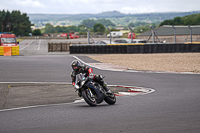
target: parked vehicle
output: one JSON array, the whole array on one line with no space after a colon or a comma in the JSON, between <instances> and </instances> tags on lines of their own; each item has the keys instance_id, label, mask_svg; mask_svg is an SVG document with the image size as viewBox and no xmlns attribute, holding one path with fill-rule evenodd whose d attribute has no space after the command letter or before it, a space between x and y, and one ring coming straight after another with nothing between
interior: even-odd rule
<instances>
[{"instance_id":1,"label":"parked vehicle","mask_svg":"<svg viewBox=\"0 0 200 133\"><path fill-rule=\"evenodd\" d=\"M114 43L128 43L132 40L130 39L121 39L123 38L114 40Z\"/></svg>"},{"instance_id":2,"label":"parked vehicle","mask_svg":"<svg viewBox=\"0 0 200 133\"><path fill-rule=\"evenodd\" d=\"M20 43L16 41L16 37L15 34L7 33L0 33L0 46L18 46L16 45Z\"/></svg>"},{"instance_id":3,"label":"parked vehicle","mask_svg":"<svg viewBox=\"0 0 200 133\"><path fill-rule=\"evenodd\" d=\"M74 39L79 38L79 36L74 34L71 34L70 37L70 39Z\"/></svg>"},{"instance_id":4,"label":"parked vehicle","mask_svg":"<svg viewBox=\"0 0 200 133\"><path fill-rule=\"evenodd\" d=\"M63 37L67 37L68 35L68 33L63 33L59 36Z\"/></svg>"},{"instance_id":5,"label":"parked vehicle","mask_svg":"<svg viewBox=\"0 0 200 133\"><path fill-rule=\"evenodd\" d=\"M132 42L131 41L131 39L128 43L148 43L147 42L147 41L142 39L133 39Z\"/></svg>"},{"instance_id":6,"label":"parked vehicle","mask_svg":"<svg viewBox=\"0 0 200 133\"><path fill-rule=\"evenodd\" d=\"M111 37L115 38L119 38L124 35L123 34L123 33L119 31L112 31L111 33ZM110 37L110 33L106 36L109 37Z\"/></svg>"},{"instance_id":7,"label":"parked vehicle","mask_svg":"<svg viewBox=\"0 0 200 133\"><path fill-rule=\"evenodd\" d=\"M100 40L102 41L97 41L93 44L99 44L103 45L110 44L110 41L104 40ZM111 41L111 44L116 44L116 43Z\"/></svg>"},{"instance_id":8,"label":"parked vehicle","mask_svg":"<svg viewBox=\"0 0 200 133\"><path fill-rule=\"evenodd\" d=\"M76 88L79 93L79 96L84 98L85 102L91 106L95 106L103 102L103 100L110 105L112 105L116 103L116 98L114 94L107 94L106 92L101 85L96 82L95 82L91 79L88 78L86 74L83 74L81 73L76 75Z\"/></svg>"},{"instance_id":9,"label":"parked vehicle","mask_svg":"<svg viewBox=\"0 0 200 133\"><path fill-rule=\"evenodd\" d=\"M63 33L59 36L61 37L65 37L69 36L69 39L74 39L79 38L79 36L74 34L75 33Z\"/></svg>"}]
</instances>

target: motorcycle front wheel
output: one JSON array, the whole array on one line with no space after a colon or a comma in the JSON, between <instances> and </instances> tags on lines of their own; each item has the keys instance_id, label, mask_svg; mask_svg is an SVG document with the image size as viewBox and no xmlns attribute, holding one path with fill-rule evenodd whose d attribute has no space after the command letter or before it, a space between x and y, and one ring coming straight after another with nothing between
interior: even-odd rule
<instances>
[{"instance_id":1,"label":"motorcycle front wheel","mask_svg":"<svg viewBox=\"0 0 200 133\"><path fill-rule=\"evenodd\" d=\"M91 97L91 96L88 92L87 90L83 91L82 92L82 96L88 105L89 104L91 106L96 106L97 104L97 102L95 98L93 97Z\"/></svg>"},{"instance_id":2,"label":"motorcycle front wheel","mask_svg":"<svg viewBox=\"0 0 200 133\"><path fill-rule=\"evenodd\" d=\"M105 102L109 104L110 105L114 105L116 102L116 98L114 94L111 95L104 98Z\"/></svg>"}]
</instances>

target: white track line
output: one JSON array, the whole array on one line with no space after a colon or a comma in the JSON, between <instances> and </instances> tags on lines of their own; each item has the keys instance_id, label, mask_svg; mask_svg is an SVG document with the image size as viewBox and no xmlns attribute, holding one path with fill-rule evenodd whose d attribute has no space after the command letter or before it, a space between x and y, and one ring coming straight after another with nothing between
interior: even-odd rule
<instances>
[{"instance_id":1,"label":"white track line","mask_svg":"<svg viewBox=\"0 0 200 133\"><path fill-rule=\"evenodd\" d=\"M26 109L40 107L46 107L54 105L55 106L56 105L60 105L71 104L75 102L70 102L72 103L68 103L54 104L40 105L33 106L29 106L16 108L6 109L0 110L0 112L10 111L17 110Z\"/></svg>"},{"instance_id":2,"label":"white track line","mask_svg":"<svg viewBox=\"0 0 200 133\"><path fill-rule=\"evenodd\" d=\"M13 84L15 83L20 84L63 84L70 85L73 83L69 82L0 82L0 84L10 84L8 83Z\"/></svg>"},{"instance_id":3,"label":"white track line","mask_svg":"<svg viewBox=\"0 0 200 133\"><path fill-rule=\"evenodd\" d=\"M16 108L6 109L0 110L0 112L10 111L17 110L26 109L40 107L46 107L50 106L54 105L52 106L61 105L72 104L77 103L86 102L82 99L78 100L76 100L73 102L68 103L54 104L41 105L31 106L22 107ZM142 93L136 95L144 95L147 94L151 93L155 91L154 89L141 87L133 86L117 85L109 85L107 86L118 87L116 86L131 87L129 88L134 87L147 89L151 90L148 92ZM44 84L48 84L53 83L51 82L0 82L0 84L3 83L33 83L37 84L39 83ZM125 93L121 92L119 92L123 95L126 96L137 96L135 95L137 94L133 94L132 94L128 92ZM71 85L71 83L64 83L62 84L67 84ZM55 84L56 82L53 82ZM56 83L58 84L60 84L60 83Z\"/></svg>"},{"instance_id":4,"label":"white track line","mask_svg":"<svg viewBox=\"0 0 200 133\"><path fill-rule=\"evenodd\" d=\"M20 50L20 51L24 49L29 46L30 46L30 44L35 40L32 40L29 44L18 50Z\"/></svg>"},{"instance_id":5,"label":"white track line","mask_svg":"<svg viewBox=\"0 0 200 133\"><path fill-rule=\"evenodd\" d=\"M75 58L84 64L88 66L89 66L102 70L106 70L99 67L93 66L83 61L79 58L78 57L73 55L74 59Z\"/></svg>"},{"instance_id":6,"label":"white track line","mask_svg":"<svg viewBox=\"0 0 200 133\"><path fill-rule=\"evenodd\" d=\"M39 107L45 107L53 105L58 105L71 104L76 103L83 102L85 101L81 99L81 100L76 101L69 103L55 104L40 105L33 106L21 107L17 108L7 109L0 110L0 112L9 111L24 109L34 108ZM55 83L59 84L63 83L61 84L70 84L72 83L68 83L60 82L61 83L57 82L0 82L0 84L3 83L32 83L39 84L37 83L44 84L55 84ZM78 60L79 60L83 63L89 66L91 66L78 58L79 57L73 56L75 58ZM151 91L147 93L144 94L146 94L154 92L156 90L151 89ZM125 85L107 85L110 86L123 86ZM126 87L135 87L137 86L124 86ZM99 68L97 68L103 70L105 69ZM141 93L140 95L142 95Z\"/></svg>"},{"instance_id":7,"label":"white track line","mask_svg":"<svg viewBox=\"0 0 200 133\"><path fill-rule=\"evenodd\" d=\"M41 40L39 40L39 45L37 50L41 49L40 48Z\"/></svg>"},{"instance_id":8,"label":"white track line","mask_svg":"<svg viewBox=\"0 0 200 133\"><path fill-rule=\"evenodd\" d=\"M138 72L143 73L159 73L163 74L161 73L168 74L200 74L200 73L185 72L176 72L162 71L147 71L133 70L127 70L113 69L104 69L96 66L92 66L92 65L87 63L83 61L79 58L78 57L73 55L72 57L73 57L86 65L92 67L96 68L100 70L116 71L127 72L135 72L140 73Z\"/></svg>"}]
</instances>

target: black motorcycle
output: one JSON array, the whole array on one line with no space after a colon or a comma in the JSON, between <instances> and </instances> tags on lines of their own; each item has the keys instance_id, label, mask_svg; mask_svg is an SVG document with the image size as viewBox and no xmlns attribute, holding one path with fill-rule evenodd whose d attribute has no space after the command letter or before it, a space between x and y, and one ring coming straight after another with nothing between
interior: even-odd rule
<instances>
[{"instance_id":1,"label":"black motorcycle","mask_svg":"<svg viewBox=\"0 0 200 133\"><path fill-rule=\"evenodd\" d=\"M76 91L78 91L80 97L83 97L86 102L87 103L91 106L95 106L103 102L103 100L110 105L112 105L116 103L116 98L114 94L107 94L106 92L101 85L91 79L89 79L87 75L81 73L76 75L76 86L75 84Z\"/></svg>"}]
</instances>

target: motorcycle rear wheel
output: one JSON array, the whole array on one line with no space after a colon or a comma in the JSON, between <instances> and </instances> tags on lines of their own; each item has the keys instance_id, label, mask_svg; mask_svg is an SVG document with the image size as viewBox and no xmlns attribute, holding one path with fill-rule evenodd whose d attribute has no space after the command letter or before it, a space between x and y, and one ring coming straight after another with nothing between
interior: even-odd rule
<instances>
[{"instance_id":1,"label":"motorcycle rear wheel","mask_svg":"<svg viewBox=\"0 0 200 133\"><path fill-rule=\"evenodd\" d=\"M105 97L104 99L106 103L108 103L110 105L114 105L116 102L116 98L114 94L113 95Z\"/></svg>"},{"instance_id":2,"label":"motorcycle rear wheel","mask_svg":"<svg viewBox=\"0 0 200 133\"><path fill-rule=\"evenodd\" d=\"M82 96L88 105L89 104L91 106L96 106L97 104L97 103L96 99L90 96L90 94L87 94L89 93L85 90L86 91L82 91Z\"/></svg>"}]
</instances>

